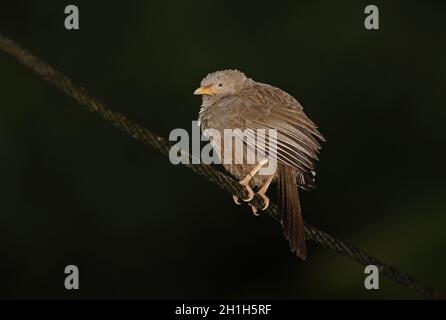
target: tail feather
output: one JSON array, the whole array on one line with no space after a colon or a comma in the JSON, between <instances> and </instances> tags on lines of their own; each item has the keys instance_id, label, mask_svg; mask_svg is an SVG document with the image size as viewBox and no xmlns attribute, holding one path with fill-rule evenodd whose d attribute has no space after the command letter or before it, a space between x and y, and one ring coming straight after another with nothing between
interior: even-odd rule
<instances>
[{"instance_id":1,"label":"tail feather","mask_svg":"<svg viewBox=\"0 0 446 320\"><path fill-rule=\"evenodd\" d=\"M281 215L281 219L284 235L289 242L292 253L293 251L300 258L305 261L306 257L306 249L304 225L301 210L296 177L297 172L293 168L282 165L279 168L279 200Z\"/></svg>"}]
</instances>

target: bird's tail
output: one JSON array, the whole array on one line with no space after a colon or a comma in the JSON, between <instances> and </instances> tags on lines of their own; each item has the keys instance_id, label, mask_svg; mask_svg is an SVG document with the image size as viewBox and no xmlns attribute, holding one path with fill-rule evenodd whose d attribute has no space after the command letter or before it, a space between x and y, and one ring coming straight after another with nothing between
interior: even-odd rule
<instances>
[{"instance_id":1,"label":"bird's tail","mask_svg":"<svg viewBox=\"0 0 446 320\"><path fill-rule=\"evenodd\" d=\"M284 235L289 242L291 249L297 256L303 260L306 260L306 245L304 235L304 225L302 217L295 170L287 166L281 165L279 168L279 176L278 174L279 181L278 185L279 187L279 202L281 214L281 219Z\"/></svg>"}]
</instances>

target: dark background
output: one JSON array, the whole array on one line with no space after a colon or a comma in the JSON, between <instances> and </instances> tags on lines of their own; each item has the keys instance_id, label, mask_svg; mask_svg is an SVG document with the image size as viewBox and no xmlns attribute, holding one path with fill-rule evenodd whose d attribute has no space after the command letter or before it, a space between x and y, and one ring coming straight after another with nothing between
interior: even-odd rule
<instances>
[{"instance_id":1,"label":"dark background","mask_svg":"<svg viewBox=\"0 0 446 320\"><path fill-rule=\"evenodd\" d=\"M254 79L281 87L297 98L328 140L321 153L316 191L301 193L305 221L360 247L437 288L446 292L445 177L445 100L446 66L445 23L446 3L438 1L291 1L287 2L195 1L0 1L0 32L21 44L82 85L101 100L160 135L167 136L172 128L191 128L191 120L196 120L201 100L191 94L206 73L225 68L238 68ZM416 298L413 292L380 277L380 291L365 291L363 268L349 259L310 242L307 262L298 261L290 252L279 225L268 217L254 218L247 206L235 207L230 196L209 181L187 169L171 165L168 160L89 112L0 52L0 298L408 298ZM64 30L64 6L77 3L80 10L80 31ZM64 267L70 263L80 267L80 291L67 291L64 287ZM365 5L374 4L380 8L380 30L368 31L363 27Z\"/></svg>"}]
</instances>

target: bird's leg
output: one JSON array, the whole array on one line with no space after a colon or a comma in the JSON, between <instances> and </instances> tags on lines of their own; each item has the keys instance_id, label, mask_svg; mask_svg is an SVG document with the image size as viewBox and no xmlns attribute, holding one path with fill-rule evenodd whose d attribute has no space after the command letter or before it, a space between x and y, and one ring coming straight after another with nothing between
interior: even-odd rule
<instances>
[{"instance_id":1,"label":"bird's leg","mask_svg":"<svg viewBox=\"0 0 446 320\"><path fill-rule=\"evenodd\" d=\"M266 193L274 177L274 174L269 177L268 178L264 185L261 187L257 193L263 200L264 204L264 206L261 210L263 211L267 209L269 205L270 201L270 200L266 195Z\"/></svg>"},{"instance_id":2,"label":"bird's leg","mask_svg":"<svg viewBox=\"0 0 446 320\"><path fill-rule=\"evenodd\" d=\"M247 199L243 199L243 201L247 202L251 201L254 197L255 194L249 184L251 180L260 169L263 165L264 165L269 161L266 159L264 159L258 163L243 180L239 181L240 184L245 188L248 193L248 197ZM235 196L234 200L237 204L236 198Z\"/></svg>"}]
</instances>

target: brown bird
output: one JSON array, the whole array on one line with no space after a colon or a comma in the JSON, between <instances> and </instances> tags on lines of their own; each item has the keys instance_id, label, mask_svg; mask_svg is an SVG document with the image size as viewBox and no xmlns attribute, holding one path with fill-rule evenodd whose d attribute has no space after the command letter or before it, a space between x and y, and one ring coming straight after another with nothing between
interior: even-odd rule
<instances>
[{"instance_id":1,"label":"brown bird","mask_svg":"<svg viewBox=\"0 0 446 320\"><path fill-rule=\"evenodd\" d=\"M304 235L304 228L298 191L298 187L308 190L314 188L315 165L321 147L319 141L325 141L324 137L318 132L317 127L304 113L303 108L295 98L280 89L270 85L257 82L247 77L239 70L225 70L212 73L205 77L194 94L204 96L199 114L199 122L202 131L212 129L221 134L222 141L210 136L211 143L225 169L238 179L249 195L244 201L248 202L252 200L255 194L253 188L264 201L264 210L269 206L269 198L265 195L272 180L278 180L279 196L279 204L284 235L289 242L292 252L302 259L306 259L306 247ZM224 133L225 129L239 129L246 134L235 134L229 138L239 142L247 149L243 153L243 163L225 161L224 139L229 139ZM276 135L268 134L265 145L255 143L261 129L268 132L275 131ZM267 167L271 162L277 162L271 173L260 174L261 169ZM249 152L255 153L255 162L247 162ZM257 215L257 209L251 205L253 212ZM239 204L237 197L233 196L235 202ZM232 151L238 146L236 142Z\"/></svg>"}]
</instances>

